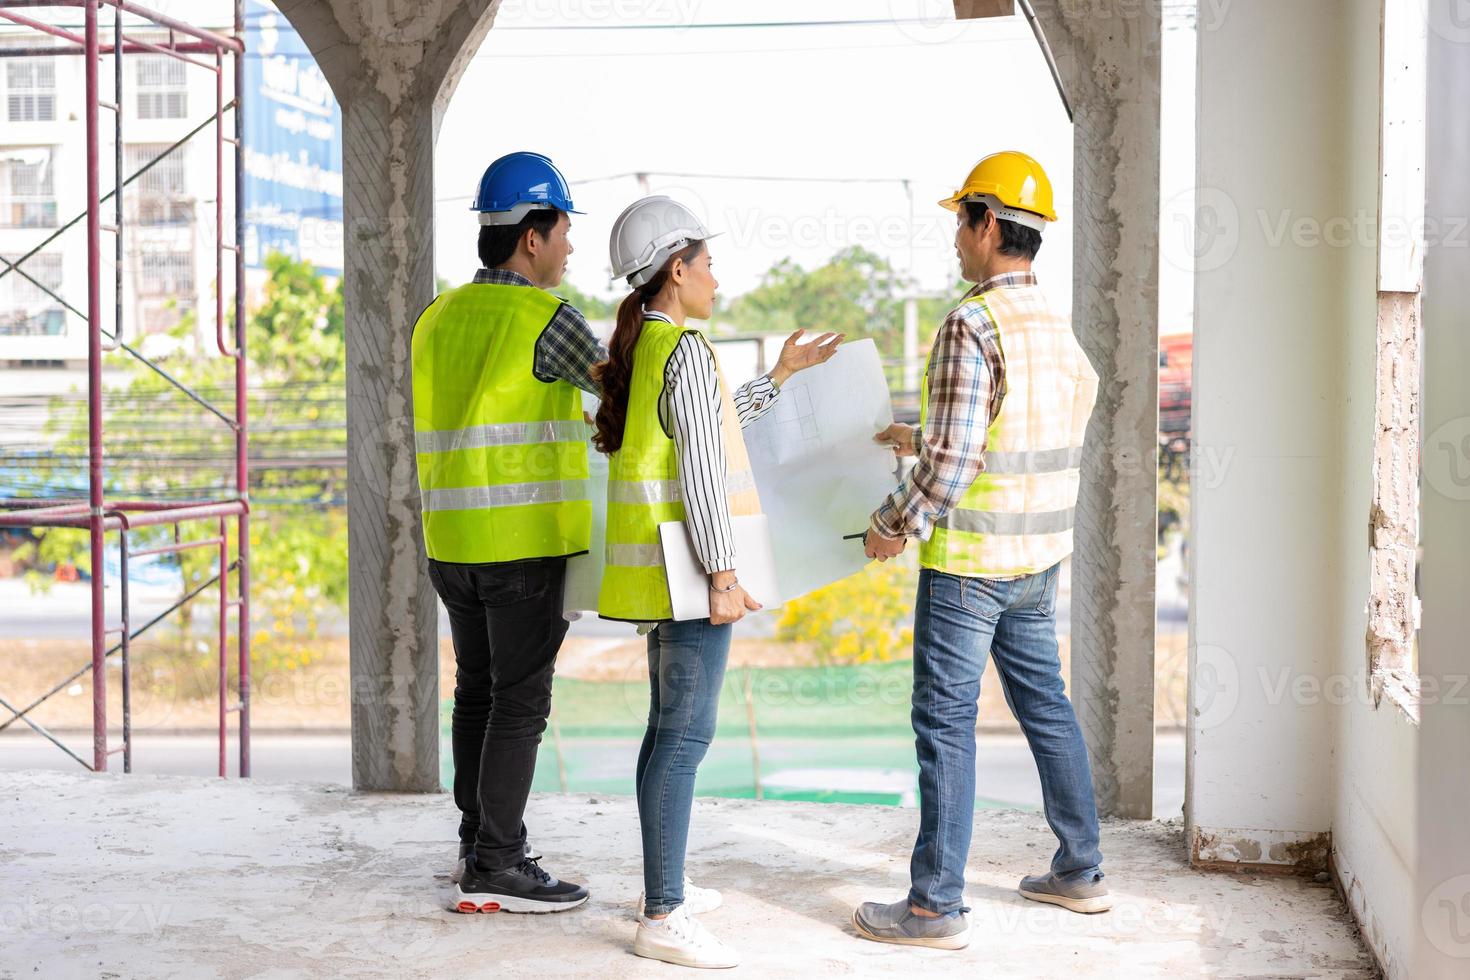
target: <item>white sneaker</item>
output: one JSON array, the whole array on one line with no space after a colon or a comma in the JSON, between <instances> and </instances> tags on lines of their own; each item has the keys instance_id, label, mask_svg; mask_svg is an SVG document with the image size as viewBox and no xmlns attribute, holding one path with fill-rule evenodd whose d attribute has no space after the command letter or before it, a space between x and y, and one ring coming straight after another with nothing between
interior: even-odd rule
<instances>
[{"instance_id":1,"label":"white sneaker","mask_svg":"<svg viewBox=\"0 0 1470 980\"><path fill-rule=\"evenodd\" d=\"M687 906L681 905L666 917L658 927L651 927L640 917L634 947L635 955L688 967L717 969L732 968L739 965L739 955L715 937L686 910Z\"/></svg>"},{"instance_id":2,"label":"white sneaker","mask_svg":"<svg viewBox=\"0 0 1470 980\"><path fill-rule=\"evenodd\" d=\"M722 895L718 890L700 887L693 884L687 876L683 879L684 893L684 902L682 906L693 916L713 911L722 905ZM635 913L635 917L642 917L645 905L646 893L641 891Z\"/></svg>"}]
</instances>

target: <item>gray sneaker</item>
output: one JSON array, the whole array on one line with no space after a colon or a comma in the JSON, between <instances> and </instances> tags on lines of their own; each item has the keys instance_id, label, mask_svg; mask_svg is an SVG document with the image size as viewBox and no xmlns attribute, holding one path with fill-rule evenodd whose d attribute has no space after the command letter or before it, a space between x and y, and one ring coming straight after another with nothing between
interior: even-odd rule
<instances>
[{"instance_id":1,"label":"gray sneaker","mask_svg":"<svg viewBox=\"0 0 1470 980\"><path fill-rule=\"evenodd\" d=\"M911 913L909 900L905 899L889 905L872 902L864 903L853 912L852 922L859 935L869 940L898 944L956 950L965 948L970 942L970 925L964 909L956 914L933 918L919 916Z\"/></svg>"},{"instance_id":2,"label":"gray sneaker","mask_svg":"<svg viewBox=\"0 0 1470 980\"><path fill-rule=\"evenodd\" d=\"M1023 877L1018 890L1023 897L1036 901L1058 905L1074 912L1086 914L1105 912L1113 906L1101 872L1097 872L1089 878L1066 881L1058 880L1054 873Z\"/></svg>"}]
</instances>

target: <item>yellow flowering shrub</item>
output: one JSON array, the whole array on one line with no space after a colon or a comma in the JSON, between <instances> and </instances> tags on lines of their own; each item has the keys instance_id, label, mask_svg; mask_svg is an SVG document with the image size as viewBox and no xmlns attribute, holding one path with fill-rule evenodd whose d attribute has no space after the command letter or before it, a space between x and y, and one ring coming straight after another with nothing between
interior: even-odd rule
<instances>
[{"instance_id":1,"label":"yellow flowering shrub","mask_svg":"<svg viewBox=\"0 0 1470 980\"><path fill-rule=\"evenodd\" d=\"M913 634L913 613L918 565L910 554L885 563L871 562L862 572L785 604L777 623L777 637L782 640L810 644L824 663L869 663L895 660L911 656Z\"/></svg>"}]
</instances>

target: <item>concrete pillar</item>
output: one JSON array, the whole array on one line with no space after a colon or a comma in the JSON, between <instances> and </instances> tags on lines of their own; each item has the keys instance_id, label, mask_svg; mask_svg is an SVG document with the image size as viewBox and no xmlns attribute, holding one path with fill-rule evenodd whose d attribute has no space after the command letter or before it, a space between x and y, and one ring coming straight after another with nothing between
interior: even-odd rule
<instances>
[{"instance_id":1,"label":"concrete pillar","mask_svg":"<svg viewBox=\"0 0 1470 980\"><path fill-rule=\"evenodd\" d=\"M1153 814L1154 641L1157 496L1157 377L1159 222L1160 28L1157 5L1037 0L1033 6L1057 60L1074 112L1074 329L1100 376L1099 400L1089 428L1073 561L1071 694L1088 744L1099 811L1109 815L1150 820ZM957 17L984 16L993 4L956 2Z\"/></svg>"},{"instance_id":2,"label":"concrete pillar","mask_svg":"<svg viewBox=\"0 0 1470 980\"><path fill-rule=\"evenodd\" d=\"M1369 700L1366 606L1370 597L1377 325L1381 17L1377 4L1342 5L1334 0L1235 0L1199 30L1196 283L1190 662L1186 829L1192 860L1203 866L1253 864L1320 871L1329 857L1357 881L1350 900L1379 918L1382 935L1395 936L1396 850L1404 847L1394 781L1403 770L1409 730L1396 706Z\"/></svg>"},{"instance_id":3,"label":"concrete pillar","mask_svg":"<svg viewBox=\"0 0 1470 980\"><path fill-rule=\"evenodd\" d=\"M492 0L432 0L411 4L377 0L278 0L277 6L299 32L328 79L343 110L346 338L348 402L350 649L354 786L360 790L435 792L440 789L436 603L422 551L412 428L409 346L413 321L433 297L433 147L442 111L467 60L491 26L495 4Z\"/></svg>"},{"instance_id":4,"label":"concrete pillar","mask_svg":"<svg viewBox=\"0 0 1470 980\"><path fill-rule=\"evenodd\" d=\"M1465 95L1470 91L1470 25L1452 0L1430 0L1426 250L1422 316L1424 334L1422 547L1420 590L1422 602L1419 672L1422 693L1417 768L1417 892L1411 914L1420 925L1411 976L1419 980L1463 979L1470 971L1470 785L1465 778L1465 753L1470 744L1470 653L1470 605L1464 601L1470 576L1470 391L1464 380L1470 373L1470 242L1465 219L1470 213L1470 131L1464 124Z\"/></svg>"}]
</instances>

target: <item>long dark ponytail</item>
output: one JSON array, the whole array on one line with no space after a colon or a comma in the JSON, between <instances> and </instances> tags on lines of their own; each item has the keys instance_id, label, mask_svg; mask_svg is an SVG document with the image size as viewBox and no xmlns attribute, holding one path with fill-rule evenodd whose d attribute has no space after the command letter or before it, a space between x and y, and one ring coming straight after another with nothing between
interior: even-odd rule
<instances>
[{"instance_id":1,"label":"long dark ponytail","mask_svg":"<svg viewBox=\"0 0 1470 980\"><path fill-rule=\"evenodd\" d=\"M619 305L615 328L608 346L609 359L592 366L591 375L602 388L601 400L595 420L593 442L598 451L609 455L622 447L631 387L634 351L641 335L646 305L654 299L667 283L673 263L677 258L687 263L698 256L704 245L703 241L692 244L670 256L662 268L645 284L634 289Z\"/></svg>"}]
</instances>

